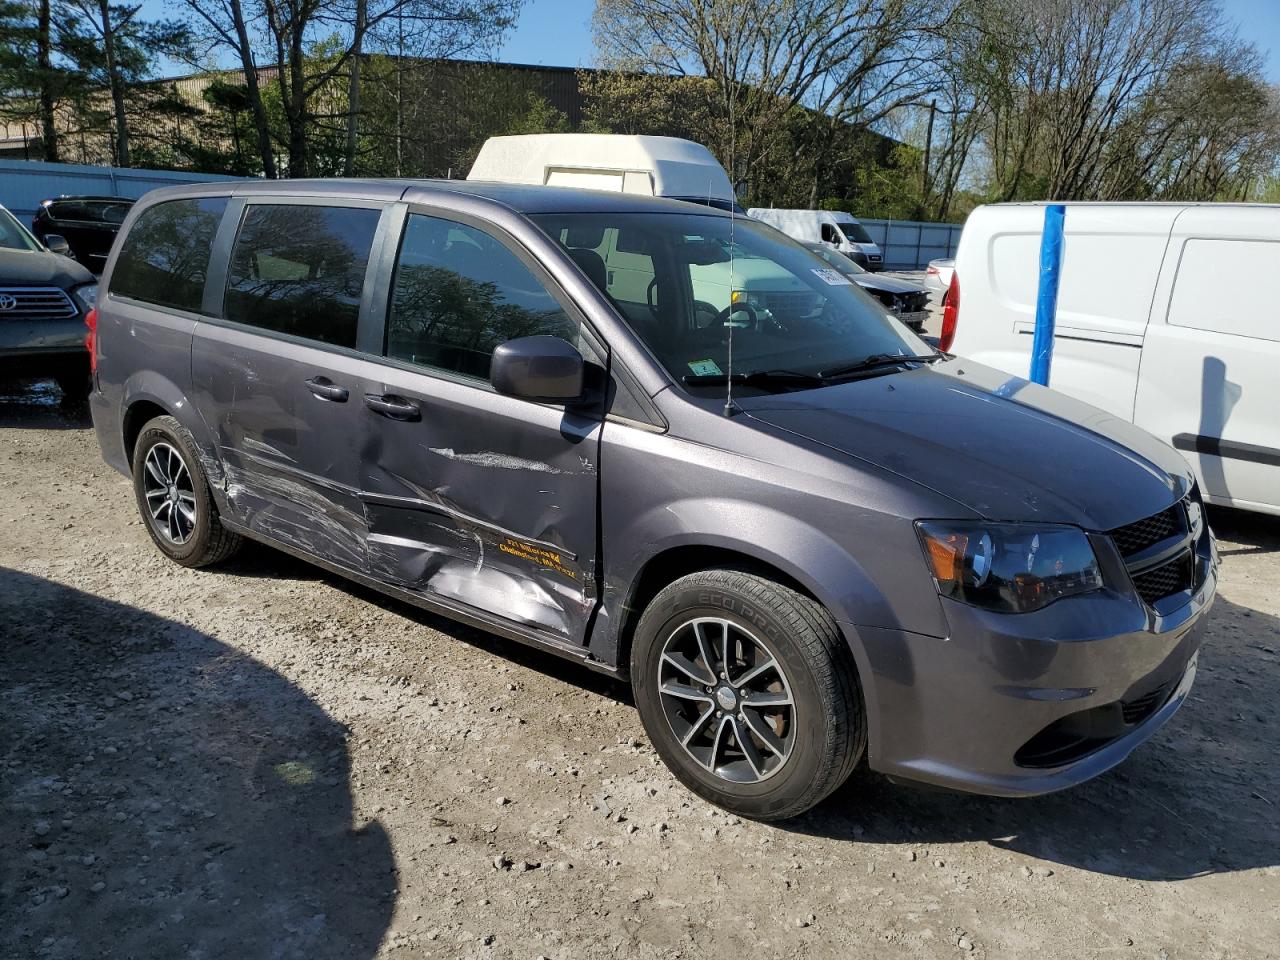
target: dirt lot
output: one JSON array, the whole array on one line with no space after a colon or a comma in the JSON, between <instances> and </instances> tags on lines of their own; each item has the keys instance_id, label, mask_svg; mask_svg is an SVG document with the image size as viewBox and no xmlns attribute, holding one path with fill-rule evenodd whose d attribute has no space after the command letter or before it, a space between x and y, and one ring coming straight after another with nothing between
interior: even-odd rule
<instances>
[{"instance_id":1,"label":"dirt lot","mask_svg":"<svg viewBox=\"0 0 1280 960\"><path fill-rule=\"evenodd\" d=\"M1223 579L1192 700L1154 740L1113 773L1064 795L1010 802L911 790L863 773L807 817L781 826L740 821L694 799L660 766L622 687L577 667L388 601L265 548L249 548L223 570L192 573L161 560L136 517L127 482L103 466L85 418L59 411L51 386L0 389L0 958L550 958L1031 957L1254 958L1280 955L1280 522L1220 511L1210 515L1222 541Z\"/></svg>"}]
</instances>

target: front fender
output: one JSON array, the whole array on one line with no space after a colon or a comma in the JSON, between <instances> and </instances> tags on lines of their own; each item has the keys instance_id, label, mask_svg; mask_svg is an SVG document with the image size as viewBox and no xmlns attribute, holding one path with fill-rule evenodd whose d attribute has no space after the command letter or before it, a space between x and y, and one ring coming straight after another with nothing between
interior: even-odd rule
<instances>
[{"instance_id":1,"label":"front fender","mask_svg":"<svg viewBox=\"0 0 1280 960\"><path fill-rule=\"evenodd\" d=\"M853 541L868 544L867 556L859 558L846 545L851 535L837 521L822 529L774 506L723 497L698 496L657 505L632 517L626 528L605 540L606 571L603 605L591 636L592 657L615 663L622 654L627 638L622 635L634 606L636 588L647 573L688 548L714 549L772 568L804 587L840 623L861 670L866 661L854 624L944 636L947 630L936 592L928 576L911 522L861 510L851 523L863 532Z\"/></svg>"}]
</instances>

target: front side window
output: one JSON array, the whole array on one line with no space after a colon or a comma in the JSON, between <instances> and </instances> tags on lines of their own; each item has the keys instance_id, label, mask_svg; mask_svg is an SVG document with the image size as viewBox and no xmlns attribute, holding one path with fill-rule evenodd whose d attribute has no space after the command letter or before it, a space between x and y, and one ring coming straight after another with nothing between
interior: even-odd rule
<instances>
[{"instance_id":1,"label":"front side window","mask_svg":"<svg viewBox=\"0 0 1280 960\"><path fill-rule=\"evenodd\" d=\"M159 203L143 211L124 238L110 281L110 293L147 303L197 312L201 310L205 283L213 241L228 201L228 197L205 197Z\"/></svg>"},{"instance_id":2,"label":"front side window","mask_svg":"<svg viewBox=\"0 0 1280 960\"><path fill-rule=\"evenodd\" d=\"M535 214L532 219L578 261L574 238L615 237L600 247L611 257L614 251L643 252L653 272L640 305L613 298L621 315L676 381L694 391L729 372L729 343L732 336L734 375L787 373L810 378L856 364L876 355L914 356L933 352L841 272L803 246L760 223L709 214L616 213ZM618 290L614 262L606 259L605 270L583 271L606 293ZM761 390L776 389L776 384L757 385Z\"/></svg>"},{"instance_id":3,"label":"front side window","mask_svg":"<svg viewBox=\"0 0 1280 960\"><path fill-rule=\"evenodd\" d=\"M381 212L378 208L283 204L251 204L247 207L231 257L224 310L227 320L348 348L355 348L361 295L374 235Z\"/></svg>"},{"instance_id":4,"label":"front side window","mask_svg":"<svg viewBox=\"0 0 1280 960\"><path fill-rule=\"evenodd\" d=\"M387 328L386 352L389 357L487 380L493 349L509 339L534 335L554 335L577 343L578 326L519 258L495 238L473 227L448 220L416 214L408 218L395 275Z\"/></svg>"}]
</instances>

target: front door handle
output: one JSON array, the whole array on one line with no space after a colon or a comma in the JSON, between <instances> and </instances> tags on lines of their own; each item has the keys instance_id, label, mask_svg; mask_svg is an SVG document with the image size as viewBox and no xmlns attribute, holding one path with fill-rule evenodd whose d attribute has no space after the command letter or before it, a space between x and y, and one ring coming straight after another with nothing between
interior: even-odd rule
<instances>
[{"instance_id":1,"label":"front door handle","mask_svg":"<svg viewBox=\"0 0 1280 960\"><path fill-rule=\"evenodd\" d=\"M316 376L305 381L310 392L318 398L334 402L346 402L349 397L349 390L334 383L325 376Z\"/></svg>"},{"instance_id":2,"label":"front door handle","mask_svg":"<svg viewBox=\"0 0 1280 960\"><path fill-rule=\"evenodd\" d=\"M381 415L395 420L406 421L418 421L422 418L419 406L415 403L394 395L385 395L365 394L365 405L371 410Z\"/></svg>"}]
</instances>

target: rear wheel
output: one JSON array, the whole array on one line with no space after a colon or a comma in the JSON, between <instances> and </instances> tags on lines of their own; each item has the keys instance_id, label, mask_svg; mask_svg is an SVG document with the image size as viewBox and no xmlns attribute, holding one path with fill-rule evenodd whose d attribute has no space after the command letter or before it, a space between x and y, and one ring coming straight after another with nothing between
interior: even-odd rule
<instances>
[{"instance_id":1,"label":"rear wheel","mask_svg":"<svg viewBox=\"0 0 1280 960\"><path fill-rule=\"evenodd\" d=\"M173 417L161 416L144 425L135 445L133 457L133 474L135 495L142 518L154 543L169 558L185 567L200 567L219 562L231 556L241 546L242 538L222 526L205 475L195 451L195 443L188 431Z\"/></svg>"},{"instance_id":2,"label":"rear wheel","mask_svg":"<svg viewBox=\"0 0 1280 960\"><path fill-rule=\"evenodd\" d=\"M796 816L819 802L846 779L866 749L864 709L852 659L833 619L819 604L792 589L752 573L723 569L694 573L666 587L647 607L637 628L631 663L632 681L642 720L660 755L681 781L702 797L739 815L766 820Z\"/></svg>"}]
</instances>

